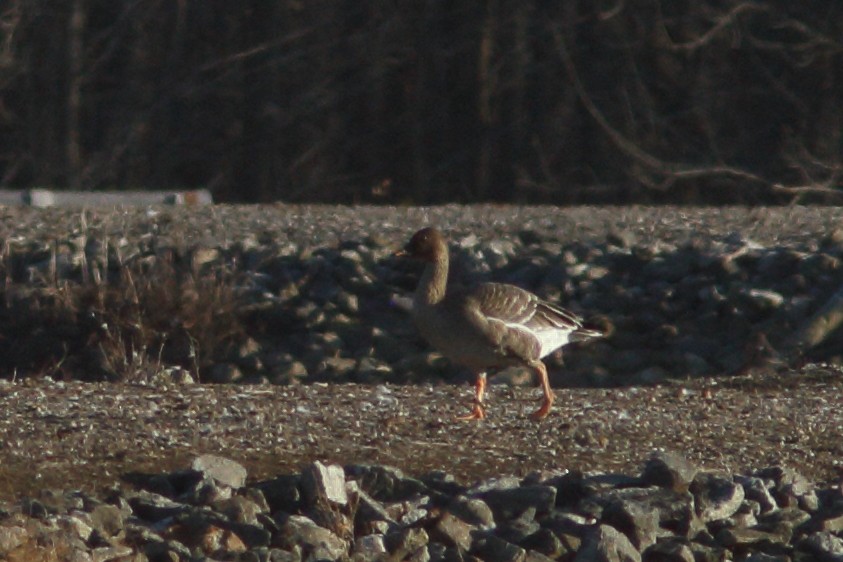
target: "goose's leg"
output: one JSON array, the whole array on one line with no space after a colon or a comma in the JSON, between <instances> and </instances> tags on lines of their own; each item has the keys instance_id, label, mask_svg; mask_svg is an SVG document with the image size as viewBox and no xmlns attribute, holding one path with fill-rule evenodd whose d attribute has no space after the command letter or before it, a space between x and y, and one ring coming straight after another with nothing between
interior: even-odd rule
<instances>
[{"instance_id":1,"label":"goose's leg","mask_svg":"<svg viewBox=\"0 0 843 562\"><path fill-rule=\"evenodd\" d=\"M483 401L486 385L486 372L477 373L475 384L475 395L474 406L470 414L458 417L457 420L477 420L486 418L485 407Z\"/></svg>"},{"instance_id":2,"label":"goose's leg","mask_svg":"<svg viewBox=\"0 0 843 562\"><path fill-rule=\"evenodd\" d=\"M541 407L531 414L531 418L537 421L546 417L550 411L555 398L552 390L550 386L546 367L541 360L537 360L529 365L539 374L539 380L543 393L543 398Z\"/></svg>"}]
</instances>

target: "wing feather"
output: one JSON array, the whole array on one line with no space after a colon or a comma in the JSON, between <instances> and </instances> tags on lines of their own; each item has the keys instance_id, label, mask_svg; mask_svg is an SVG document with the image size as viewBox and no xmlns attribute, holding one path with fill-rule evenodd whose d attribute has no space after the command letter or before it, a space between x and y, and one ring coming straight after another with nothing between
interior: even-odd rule
<instances>
[{"instance_id":1,"label":"wing feather","mask_svg":"<svg viewBox=\"0 0 843 562\"><path fill-rule=\"evenodd\" d=\"M582 319L574 313L540 299L535 295L514 285L495 283L486 283L476 287L471 296L475 299L479 306L481 313L488 317L501 321L507 324L517 325L532 331L553 330L565 330L574 331L582 328Z\"/></svg>"}]
</instances>

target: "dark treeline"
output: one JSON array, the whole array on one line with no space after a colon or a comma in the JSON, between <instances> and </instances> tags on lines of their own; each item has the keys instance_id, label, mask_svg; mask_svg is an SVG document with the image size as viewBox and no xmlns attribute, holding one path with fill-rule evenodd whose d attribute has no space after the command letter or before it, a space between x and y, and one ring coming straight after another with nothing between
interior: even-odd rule
<instances>
[{"instance_id":1,"label":"dark treeline","mask_svg":"<svg viewBox=\"0 0 843 562\"><path fill-rule=\"evenodd\" d=\"M160 0L3 0L0 4L0 186L42 186L90 189L209 187L219 201L429 202L494 200L507 202L652 201L789 201L796 195L833 192L840 183L843 113L843 2L630 0L564 2L547 0L427 2Z\"/></svg>"}]
</instances>

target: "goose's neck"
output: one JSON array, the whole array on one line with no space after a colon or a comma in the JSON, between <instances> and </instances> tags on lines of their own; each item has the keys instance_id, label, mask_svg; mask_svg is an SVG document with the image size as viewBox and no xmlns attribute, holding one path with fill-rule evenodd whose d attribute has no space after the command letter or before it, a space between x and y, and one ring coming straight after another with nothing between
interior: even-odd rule
<instances>
[{"instance_id":1,"label":"goose's neck","mask_svg":"<svg viewBox=\"0 0 843 562\"><path fill-rule=\"evenodd\" d=\"M440 302L445 298L449 266L447 253L443 256L438 256L434 261L427 263L414 296L414 306L431 306Z\"/></svg>"}]
</instances>

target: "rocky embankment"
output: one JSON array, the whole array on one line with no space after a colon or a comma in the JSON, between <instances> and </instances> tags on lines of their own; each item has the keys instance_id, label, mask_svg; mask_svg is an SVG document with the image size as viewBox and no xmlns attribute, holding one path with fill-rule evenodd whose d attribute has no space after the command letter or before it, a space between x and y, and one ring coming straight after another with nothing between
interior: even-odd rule
<instances>
[{"instance_id":1,"label":"rocky embankment","mask_svg":"<svg viewBox=\"0 0 843 562\"><path fill-rule=\"evenodd\" d=\"M0 555L4 560L145 561L227 560L232 561L457 561L540 562L548 560L681 562L735 560L758 562L801 560L837 561L843 558L843 494L838 486L817 488L794 470L775 466L744 475L704 472L678 455L658 453L647 459L639 475L538 471L521 478L502 476L465 485L441 470L414 479L389 466L310 463L302 472L247 484L245 467L229 459L208 455L195 458L188 469L168 473L127 475L132 486L115 487L98 497L79 492L46 492L1 509Z\"/></svg>"},{"instance_id":2,"label":"rocky embankment","mask_svg":"<svg viewBox=\"0 0 843 562\"><path fill-rule=\"evenodd\" d=\"M300 382L415 382L441 380L465 374L432 354L408 321L405 306L419 274L419 265L391 257L418 227L439 225L450 238L456 280L489 279L517 284L585 315L609 331L608 337L549 361L552 382L558 386L610 386L658 382L671 378L732 374L772 359L793 333L843 285L841 210L834 208L590 208L514 207L360 208L280 206L208 207L200 209L62 210L2 209L4 306L0 324L10 336L0 341L0 352L12 359L2 366L6 377L51 374L86 380L138 380L177 366L204 382L286 384ZM812 359L839 360L839 333L812 351ZM525 382L524 373L507 375L511 382Z\"/></svg>"}]
</instances>

